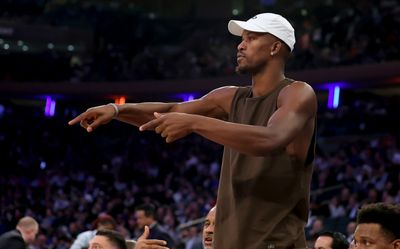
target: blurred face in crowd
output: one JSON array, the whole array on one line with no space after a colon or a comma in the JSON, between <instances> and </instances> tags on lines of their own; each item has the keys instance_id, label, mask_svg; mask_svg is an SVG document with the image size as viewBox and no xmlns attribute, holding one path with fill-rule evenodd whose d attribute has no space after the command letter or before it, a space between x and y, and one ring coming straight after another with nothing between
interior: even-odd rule
<instances>
[{"instance_id":1,"label":"blurred face in crowd","mask_svg":"<svg viewBox=\"0 0 400 249\"><path fill-rule=\"evenodd\" d=\"M137 221L138 227L141 229L143 229L145 225L150 226L154 221L152 217L147 217L144 210L137 210L135 214Z\"/></svg>"},{"instance_id":2,"label":"blurred face in crowd","mask_svg":"<svg viewBox=\"0 0 400 249\"><path fill-rule=\"evenodd\" d=\"M329 236L319 236L316 241L314 247L314 249L332 249L333 238Z\"/></svg>"},{"instance_id":3,"label":"blurred face in crowd","mask_svg":"<svg viewBox=\"0 0 400 249\"><path fill-rule=\"evenodd\" d=\"M214 206L209 212L207 215L204 225L203 230L203 243L204 249L213 249L213 240L215 221L215 217L216 209Z\"/></svg>"},{"instance_id":4,"label":"blurred face in crowd","mask_svg":"<svg viewBox=\"0 0 400 249\"><path fill-rule=\"evenodd\" d=\"M363 223L357 225L354 236L354 248L358 248L381 249L389 249L400 248L400 240L398 239L390 238L382 229L380 224L372 223Z\"/></svg>"},{"instance_id":5,"label":"blurred face in crowd","mask_svg":"<svg viewBox=\"0 0 400 249\"><path fill-rule=\"evenodd\" d=\"M27 244L32 243L34 242L38 233L38 227L31 227L29 228L19 229L21 232L23 239Z\"/></svg>"},{"instance_id":6,"label":"blurred face in crowd","mask_svg":"<svg viewBox=\"0 0 400 249\"><path fill-rule=\"evenodd\" d=\"M111 243L107 237L103 236L96 235L89 243L89 248L87 249L118 249L116 246Z\"/></svg>"}]
</instances>

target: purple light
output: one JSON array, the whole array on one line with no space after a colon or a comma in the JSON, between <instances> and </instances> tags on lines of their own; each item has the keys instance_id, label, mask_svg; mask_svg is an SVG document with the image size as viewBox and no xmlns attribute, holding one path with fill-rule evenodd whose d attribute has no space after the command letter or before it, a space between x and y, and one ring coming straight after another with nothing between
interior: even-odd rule
<instances>
[{"instance_id":1,"label":"purple light","mask_svg":"<svg viewBox=\"0 0 400 249\"><path fill-rule=\"evenodd\" d=\"M49 116L50 109L51 103L51 97L46 97L45 113L45 116Z\"/></svg>"},{"instance_id":2,"label":"purple light","mask_svg":"<svg viewBox=\"0 0 400 249\"><path fill-rule=\"evenodd\" d=\"M48 117L53 117L55 113L56 101L54 100L49 96L47 96L46 99L45 112L45 116Z\"/></svg>"},{"instance_id":3,"label":"purple light","mask_svg":"<svg viewBox=\"0 0 400 249\"><path fill-rule=\"evenodd\" d=\"M56 102L55 100L52 100L50 105L50 109L49 114L51 117L54 116L55 112Z\"/></svg>"},{"instance_id":4,"label":"purple light","mask_svg":"<svg viewBox=\"0 0 400 249\"><path fill-rule=\"evenodd\" d=\"M183 102L187 102L195 99L196 98L196 94L194 93L184 93L182 94L177 94L176 96L181 99L182 99Z\"/></svg>"},{"instance_id":5,"label":"purple light","mask_svg":"<svg viewBox=\"0 0 400 249\"><path fill-rule=\"evenodd\" d=\"M340 98L340 85L338 84L330 84L328 88L329 93L328 98L328 108L332 109L336 109L338 107Z\"/></svg>"}]
</instances>

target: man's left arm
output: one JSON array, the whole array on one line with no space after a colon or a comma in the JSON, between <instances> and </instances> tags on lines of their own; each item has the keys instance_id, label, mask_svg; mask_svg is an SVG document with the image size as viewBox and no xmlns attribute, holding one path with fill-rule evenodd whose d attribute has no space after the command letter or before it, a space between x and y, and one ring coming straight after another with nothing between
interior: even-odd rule
<instances>
[{"instance_id":1,"label":"man's left arm","mask_svg":"<svg viewBox=\"0 0 400 249\"><path fill-rule=\"evenodd\" d=\"M262 156L270 152L287 146L302 130L310 119L314 119L316 114L317 106L316 96L312 88L308 84L301 82L295 82L283 89L278 98L278 106L277 110L268 121L266 126L259 126L234 123L198 115L179 113L173 113L163 114L155 113L156 118L148 123L140 127L140 130L154 130L167 140L165 142L172 142L193 132L215 142L236 150L242 153L257 156Z\"/></svg>"}]
</instances>

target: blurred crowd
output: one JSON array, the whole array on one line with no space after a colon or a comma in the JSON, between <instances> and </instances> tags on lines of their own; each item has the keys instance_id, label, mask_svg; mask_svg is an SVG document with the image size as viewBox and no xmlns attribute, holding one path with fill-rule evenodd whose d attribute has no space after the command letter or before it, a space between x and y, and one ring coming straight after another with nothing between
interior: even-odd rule
<instances>
[{"instance_id":1,"label":"blurred crowd","mask_svg":"<svg viewBox=\"0 0 400 249\"><path fill-rule=\"evenodd\" d=\"M92 228L93 222L100 213L107 213L116 219L119 231L127 238L136 238L140 233L135 216L135 207L145 203L153 203L158 207L156 218L178 243L178 248L184 248L189 240L199 236L200 227L196 226L179 230L180 225L205 216L211 207L215 204L222 150L220 146L194 135L167 145L161 138L150 132L141 132L126 124L115 122L101 128L91 135L76 126L70 127L65 123L80 111L72 105L64 104L52 118L45 118L42 108L2 101L0 111L0 154L2 170L0 177L0 234L13 228L19 218L28 215L36 218L40 225L40 232L33 248L55 248L59 249L68 248L79 233ZM335 110L326 109L321 103L320 111L317 155L311 189L312 193L310 221L307 227L307 236L310 241L314 240L317 233L323 230L339 231L351 237L354 231L356 210L363 204L379 202L400 203L400 149L398 145L400 134L388 122L395 122L398 118L390 109L399 107L399 97L383 97L368 93L352 95L352 100L345 98L340 108ZM363 120L354 119L348 120L348 115L356 115L370 118ZM366 129L376 123L381 123L379 129ZM353 127L366 127L359 131Z\"/></svg>"},{"instance_id":2,"label":"blurred crowd","mask_svg":"<svg viewBox=\"0 0 400 249\"><path fill-rule=\"evenodd\" d=\"M93 41L85 52L46 50L36 54L16 53L1 53L2 60L7 62L0 68L0 79L4 81L70 81L74 82L95 81L121 81L155 79L184 79L231 75L235 74L236 54L236 47L240 39L229 34L226 27L229 18L213 19L195 19L189 15L174 19L161 18L146 12L135 9L104 8L88 3L82 6L74 3L57 8L47 8L44 1L37 1L28 13L14 10L4 11L0 14L3 20L17 20L15 22L44 24L56 27L67 27L78 28L93 33ZM331 1L327 0L316 4L299 1L289 6L270 5L262 8L260 12L275 12L283 15L292 21L296 31L297 41L293 56L288 64L288 70L297 70L346 65L362 64L398 60L400 56L400 32L398 28L400 24L400 3L394 0ZM256 13L243 13L231 19L247 19Z\"/></svg>"}]
</instances>

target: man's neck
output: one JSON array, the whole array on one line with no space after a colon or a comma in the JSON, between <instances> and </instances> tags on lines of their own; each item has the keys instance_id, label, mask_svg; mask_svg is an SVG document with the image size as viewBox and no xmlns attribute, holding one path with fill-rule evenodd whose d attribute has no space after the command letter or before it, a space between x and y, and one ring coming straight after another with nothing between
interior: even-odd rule
<instances>
[{"instance_id":1,"label":"man's neck","mask_svg":"<svg viewBox=\"0 0 400 249\"><path fill-rule=\"evenodd\" d=\"M253 75L252 80L252 87L253 97L265 96L266 95L275 89L281 82L281 81L285 79L285 76L283 71L276 73L277 71L273 72L275 73L268 73L268 72L255 75Z\"/></svg>"}]
</instances>

